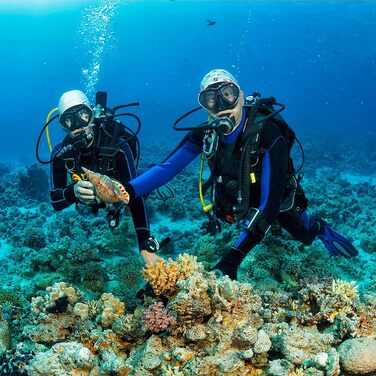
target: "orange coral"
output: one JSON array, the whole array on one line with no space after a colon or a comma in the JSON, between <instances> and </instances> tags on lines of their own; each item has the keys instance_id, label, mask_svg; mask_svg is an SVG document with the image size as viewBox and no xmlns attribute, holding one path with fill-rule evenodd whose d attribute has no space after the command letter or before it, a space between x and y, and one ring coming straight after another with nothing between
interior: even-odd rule
<instances>
[{"instance_id":1,"label":"orange coral","mask_svg":"<svg viewBox=\"0 0 376 376\"><path fill-rule=\"evenodd\" d=\"M156 295L163 295L167 297L170 297L177 293L179 289L177 284L178 282L186 279L198 271L200 267L195 256L191 256L187 254L180 254L175 262L173 259L166 260L162 259L153 265L149 264L143 268L142 273L145 280L149 282L153 290Z\"/></svg>"}]
</instances>

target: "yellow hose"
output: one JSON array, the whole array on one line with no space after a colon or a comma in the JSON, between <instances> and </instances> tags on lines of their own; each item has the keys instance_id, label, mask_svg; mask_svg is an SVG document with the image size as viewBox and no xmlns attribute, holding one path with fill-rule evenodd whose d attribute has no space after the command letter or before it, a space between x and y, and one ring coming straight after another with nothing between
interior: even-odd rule
<instances>
[{"instance_id":1,"label":"yellow hose","mask_svg":"<svg viewBox=\"0 0 376 376\"><path fill-rule=\"evenodd\" d=\"M209 203L211 204L206 205L204 200L202 188L202 178L204 165L205 157L203 152L201 156L201 161L199 179L199 190L200 200L202 204L203 209L205 213L211 210L213 206L213 204Z\"/></svg>"},{"instance_id":2,"label":"yellow hose","mask_svg":"<svg viewBox=\"0 0 376 376\"><path fill-rule=\"evenodd\" d=\"M46 135L48 146L51 154L52 151L52 147L50 137L48 126L46 128ZM54 112L58 111L58 107L55 108L49 112L48 116L47 117L46 122L47 124L51 117Z\"/></svg>"}]
</instances>

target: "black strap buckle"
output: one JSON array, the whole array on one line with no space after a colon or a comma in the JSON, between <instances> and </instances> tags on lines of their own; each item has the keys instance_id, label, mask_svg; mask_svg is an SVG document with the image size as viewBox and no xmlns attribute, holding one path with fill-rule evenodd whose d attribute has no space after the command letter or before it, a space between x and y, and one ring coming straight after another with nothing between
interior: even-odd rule
<instances>
[{"instance_id":1,"label":"black strap buckle","mask_svg":"<svg viewBox=\"0 0 376 376\"><path fill-rule=\"evenodd\" d=\"M271 227L271 225L265 218L263 212L256 208L251 208L248 213L246 219L241 222L241 224L245 230L246 230L257 235L261 235L263 236L267 234Z\"/></svg>"}]
</instances>

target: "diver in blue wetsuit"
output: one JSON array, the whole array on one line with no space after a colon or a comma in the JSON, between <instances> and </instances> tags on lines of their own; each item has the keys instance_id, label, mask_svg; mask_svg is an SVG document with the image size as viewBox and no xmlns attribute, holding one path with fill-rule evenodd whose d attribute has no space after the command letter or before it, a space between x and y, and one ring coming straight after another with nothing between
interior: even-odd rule
<instances>
[{"instance_id":1,"label":"diver in blue wetsuit","mask_svg":"<svg viewBox=\"0 0 376 376\"><path fill-rule=\"evenodd\" d=\"M90 206L94 214L98 213L99 209L107 207L110 227L114 228L118 226L121 204L105 205L95 194L92 183L85 181L82 172L83 167L110 177L123 185L137 176L136 167L136 161L138 157L138 151L136 134L117 120L114 110L108 109L104 103L92 109L88 99L84 93L78 90L72 90L63 94L59 102L59 123L67 134L61 143L56 146L52 152L51 160L46 163L51 163L50 176L50 194L52 207L59 212L73 204L82 204ZM132 201L129 205L137 236L140 252L145 263L153 262L158 258L154 252L159 246L157 240L150 235L149 221L144 198L140 196ZM130 105L121 105L116 108L126 107ZM73 181L69 182L68 175ZM103 96L104 92L99 92Z\"/></svg>"},{"instance_id":2,"label":"diver in blue wetsuit","mask_svg":"<svg viewBox=\"0 0 376 376\"><path fill-rule=\"evenodd\" d=\"M316 237L320 239L331 254L335 256L353 257L357 255L357 251L349 241L335 231L322 219L309 217L307 213L308 201L302 189L290 155L290 150L295 139L295 134L288 126L275 108L277 104L274 98L262 99L256 92L254 96L245 99L239 85L233 75L223 69L217 69L210 72L203 78L199 95L199 103L208 113L210 120L193 128L174 128L178 130L191 129L169 157L125 185L131 200L142 196L168 182L193 160L202 153L209 165L211 172L210 178L202 187L202 191L211 191L212 205L202 205L209 218L207 230L213 234L220 229L219 220L239 224L242 228L241 234L235 243L214 268L233 279L237 278L237 268L249 251L260 242L273 225L278 224L286 230L296 239L307 245L311 244ZM211 208L214 214L208 213Z\"/></svg>"}]
</instances>

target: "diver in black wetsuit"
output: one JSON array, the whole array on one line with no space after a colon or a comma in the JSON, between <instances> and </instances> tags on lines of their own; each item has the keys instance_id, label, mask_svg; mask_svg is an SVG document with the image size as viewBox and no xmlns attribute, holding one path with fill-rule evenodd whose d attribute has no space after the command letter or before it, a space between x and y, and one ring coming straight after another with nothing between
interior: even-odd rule
<instances>
[{"instance_id":1,"label":"diver in black wetsuit","mask_svg":"<svg viewBox=\"0 0 376 376\"><path fill-rule=\"evenodd\" d=\"M168 158L125 185L131 200L144 195L169 181L202 152L208 162L211 172L211 178L203 185L203 190L210 189L213 205L206 205L202 199L203 207L209 218L208 232L213 233L220 228L218 220L240 224L243 228L236 242L213 269L218 270L236 280L238 267L249 251L260 242L273 225L278 223L296 239L309 246L318 235L332 255L352 257L357 255L357 251L349 241L335 231L321 218L310 218L307 213L308 201L300 185L289 153L296 136L272 105L279 105L273 100L264 100L255 96L251 101L246 100L235 78L227 71L218 68L208 73L202 81L199 96L199 103L209 114L210 120L188 133ZM214 215L209 214L209 209L213 209Z\"/></svg>"},{"instance_id":2,"label":"diver in black wetsuit","mask_svg":"<svg viewBox=\"0 0 376 376\"><path fill-rule=\"evenodd\" d=\"M135 161L137 151L135 135L130 134L119 121L112 117L100 116L96 117L85 94L77 90L73 90L63 94L59 102L60 124L68 134L61 143L55 146L52 152L50 176L50 194L52 207L57 211L62 210L71 205L80 203L91 206L93 213L97 213L100 208L105 208L106 204L102 202L96 196L92 185L89 181L81 180L82 173L81 166L114 179L123 185L137 176ZM143 197L139 197L134 200L129 205L137 235L138 242L141 255L146 263L154 262L158 258L153 251L158 249L159 244L150 234L148 217L145 203ZM109 225L113 228L117 227L120 215L121 204L108 206ZM74 182L68 184L68 173Z\"/></svg>"}]
</instances>

